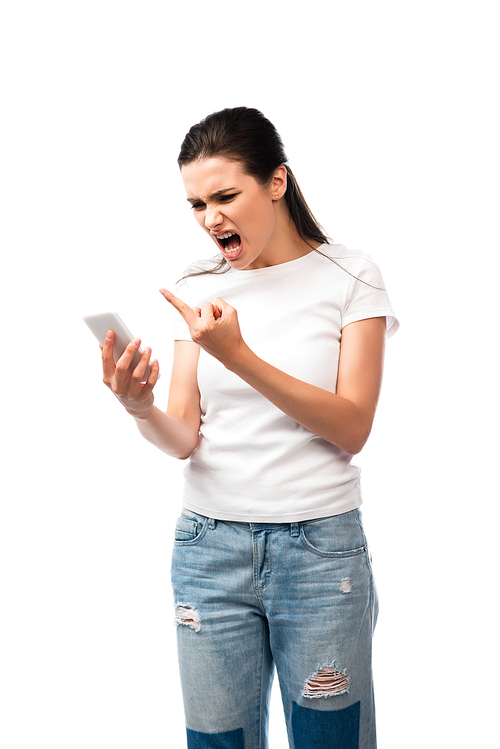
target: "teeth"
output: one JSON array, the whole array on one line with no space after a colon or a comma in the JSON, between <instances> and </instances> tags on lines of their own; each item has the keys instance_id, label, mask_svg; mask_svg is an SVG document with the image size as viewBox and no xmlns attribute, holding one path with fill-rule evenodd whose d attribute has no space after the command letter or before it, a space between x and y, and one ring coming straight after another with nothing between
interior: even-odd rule
<instances>
[{"instance_id":1,"label":"teeth","mask_svg":"<svg viewBox=\"0 0 500 749\"><path fill-rule=\"evenodd\" d=\"M228 232L218 235L217 236L218 239L226 239L236 234L233 232Z\"/></svg>"}]
</instances>

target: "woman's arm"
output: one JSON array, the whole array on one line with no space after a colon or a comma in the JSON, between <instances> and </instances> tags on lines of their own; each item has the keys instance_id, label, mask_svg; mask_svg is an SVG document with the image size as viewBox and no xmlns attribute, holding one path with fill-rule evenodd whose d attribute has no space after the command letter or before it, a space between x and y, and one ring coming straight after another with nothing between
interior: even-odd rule
<instances>
[{"instance_id":1,"label":"woman's arm","mask_svg":"<svg viewBox=\"0 0 500 749\"><path fill-rule=\"evenodd\" d=\"M115 366L113 358L113 335L106 340L102 353L103 363L104 382L115 394L125 408L135 419L141 434L150 442L169 455L181 459L187 459L198 445L200 420L200 399L197 381L197 366L200 348L190 341L176 341L168 406L166 414L154 406L153 389L158 378L158 365L156 361L151 365L151 373L146 383L142 382L151 353L150 349L145 349L140 362L129 379L128 372L132 360L140 344L139 340L131 342Z\"/></svg>"},{"instance_id":2,"label":"woman's arm","mask_svg":"<svg viewBox=\"0 0 500 749\"><path fill-rule=\"evenodd\" d=\"M182 460L186 459L191 455L198 445L201 414L200 405L200 396L197 380L197 367L200 349L195 343L187 341L175 341L174 355L167 410L166 414L153 406L150 412L144 416L136 419L139 430L145 438L165 453Z\"/></svg>"},{"instance_id":3,"label":"woman's arm","mask_svg":"<svg viewBox=\"0 0 500 749\"><path fill-rule=\"evenodd\" d=\"M203 305L200 311L193 310L168 292L162 291L166 299L175 306L189 324L193 340L205 349L290 417L314 433L351 454L359 453L369 436L381 387L386 327L385 317L372 318L352 323L343 328L336 394L294 378L260 359L249 348L241 337L236 310L219 298Z\"/></svg>"},{"instance_id":4,"label":"woman's arm","mask_svg":"<svg viewBox=\"0 0 500 749\"><path fill-rule=\"evenodd\" d=\"M336 394L297 379L268 364L259 358L246 346L241 349L237 359L225 362L225 366L238 375L285 413L304 427L350 454L356 454L362 449L370 433L381 387L386 324L385 317L364 320L347 325L342 332L341 350Z\"/></svg>"}]
</instances>

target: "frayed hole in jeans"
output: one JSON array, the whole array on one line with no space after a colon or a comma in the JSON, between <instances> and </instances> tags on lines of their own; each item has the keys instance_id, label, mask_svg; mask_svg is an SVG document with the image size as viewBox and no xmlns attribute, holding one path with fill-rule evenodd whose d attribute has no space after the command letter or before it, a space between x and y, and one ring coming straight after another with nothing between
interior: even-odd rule
<instances>
[{"instance_id":1,"label":"frayed hole in jeans","mask_svg":"<svg viewBox=\"0 0 500 749\"><path fill-rule=\"evenodd\" d=\"M349 691L350 683L350 678L347 674L346 670L341 671L334 667L334 662L331 664L326 664L318 668L316 672L308 678L304 686L303 697L316 698L334 696L343 694Z\"/></svg>"},{"instance_id":2,"label":"frayed hole in jeans","mask_svg":"<svg viewBox=\"0 0 500 749\"><path fill-rule=\"evenodd\" d=\"M350 593L351 591L351 583L350 578L343 578L341 582L340 590L344 593Z\"/></svg>"},{"instance_id":3,"label":"frayed hole in jeans","mask_svg":"<svg viewBox=\"0 0 500 749\"><path fill-rule=\"evenodd\" d=\"M196 631L199 631L201 627L201 619L197 609L188 604L176 604L176 624L190 627Z\"/></svg>"}]
</instances>

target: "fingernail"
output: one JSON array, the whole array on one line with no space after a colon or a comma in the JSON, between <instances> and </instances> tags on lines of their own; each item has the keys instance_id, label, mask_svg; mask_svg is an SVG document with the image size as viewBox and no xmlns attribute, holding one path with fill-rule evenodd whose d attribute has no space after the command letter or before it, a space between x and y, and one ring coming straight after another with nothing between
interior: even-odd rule
<instances>
[{"instance_id":1,"label":"fingernail","mask_svg":"<svg viewBox=\"0 0 500 749\"><path fill-rule=\"evenodd\" d=\"M139 346L140 342L140 340L139 338L135 338L132 343L135 346Z\"/></svg>"},{"instance_id":2,"label":"fingernail","mask_svg":"<svg viewBox=\"0 0 500 749\"><path fill-rule=\"evenodd\" d=\"M106 339L111 341L113 334L111 330L108 330L106 334Z\"/></svg>"}]
</instances>

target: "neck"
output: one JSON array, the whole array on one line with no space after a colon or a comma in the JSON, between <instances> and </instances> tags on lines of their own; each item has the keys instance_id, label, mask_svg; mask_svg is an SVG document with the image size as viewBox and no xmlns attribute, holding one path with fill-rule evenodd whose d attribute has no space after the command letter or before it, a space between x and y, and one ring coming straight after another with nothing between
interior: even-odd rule
<instances>
[{"instance_id":1,"label":"neck","mask_svg":"<svg viewBox=\"0 0 500 749\"><path fill-rule=\"evenodd\" d=\"M284 199L276 202L276 228L272 239L267 247L251 265L248 269L254 269L267 267L284 263L294 260L306 255L320 246L318 241L310 239L305 240L299 234L291 218L285 203Z\"/></svg>"}]
</instances>

